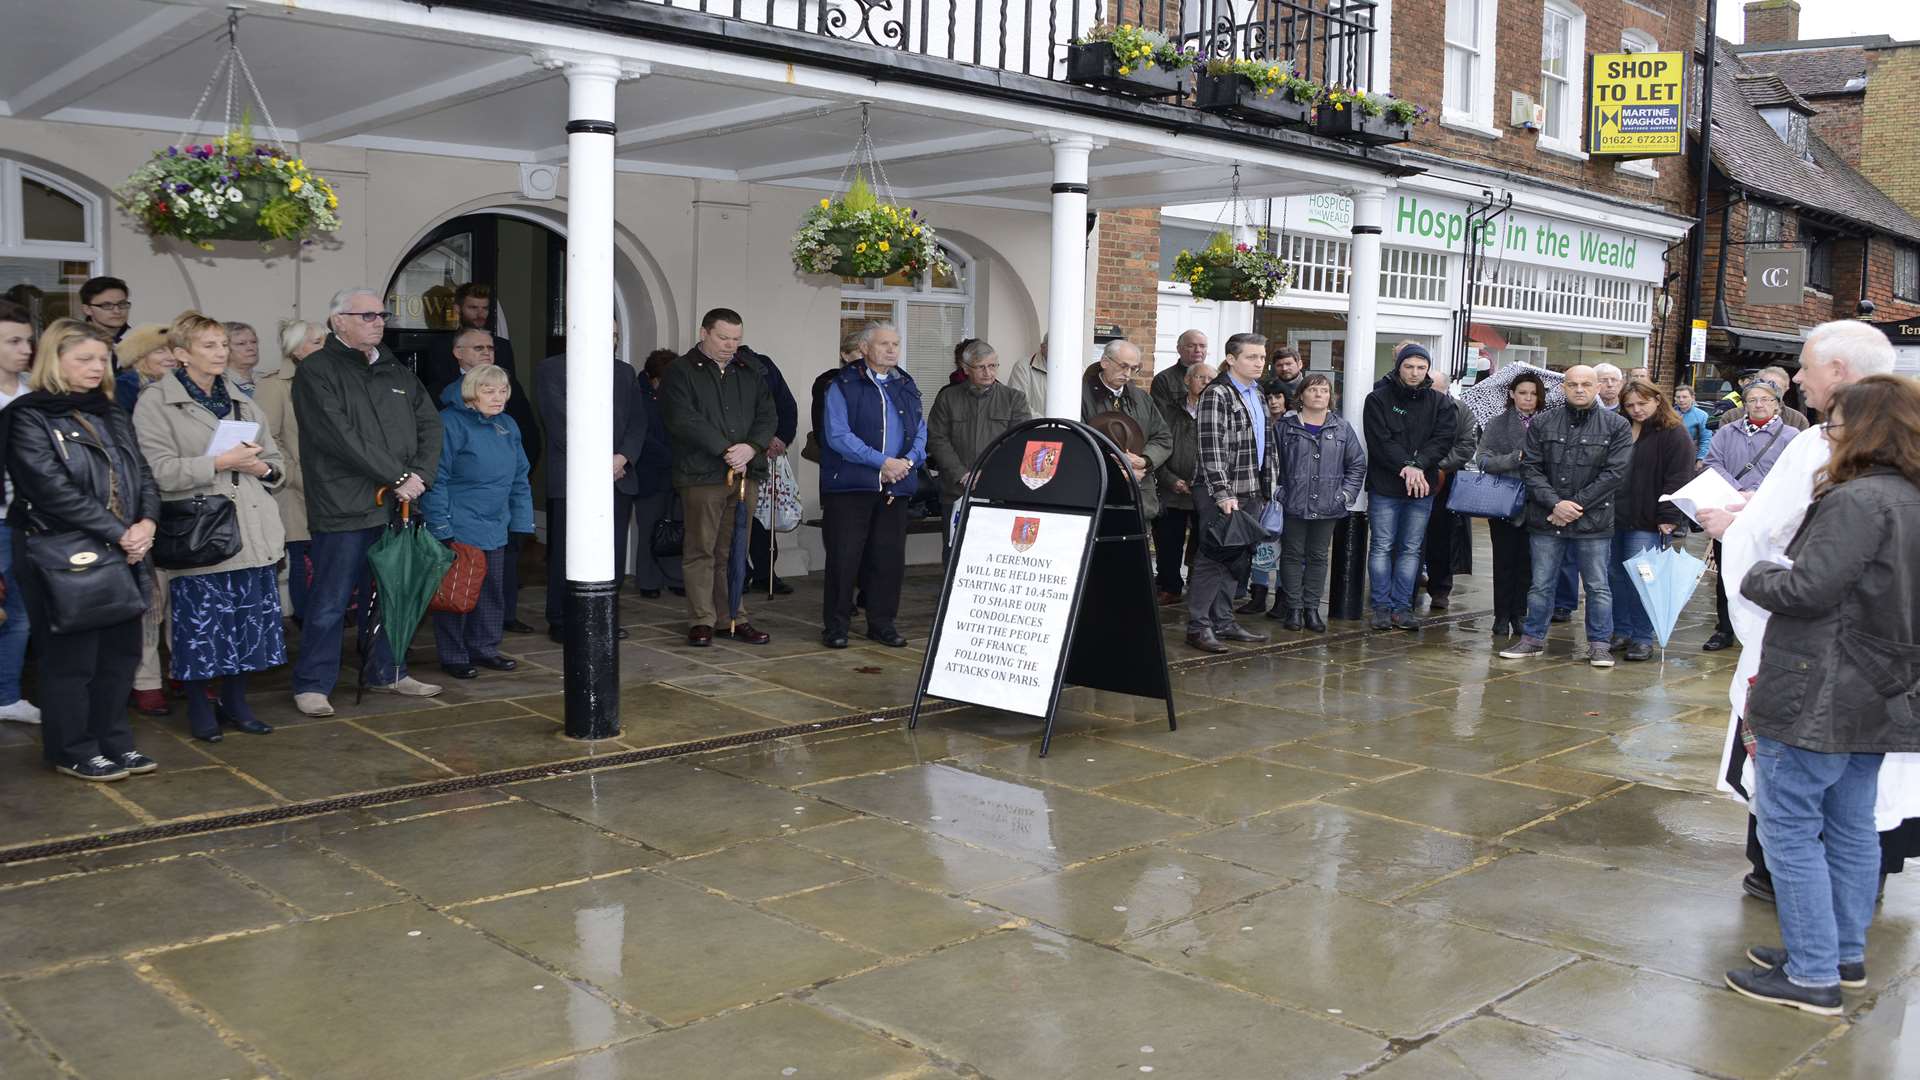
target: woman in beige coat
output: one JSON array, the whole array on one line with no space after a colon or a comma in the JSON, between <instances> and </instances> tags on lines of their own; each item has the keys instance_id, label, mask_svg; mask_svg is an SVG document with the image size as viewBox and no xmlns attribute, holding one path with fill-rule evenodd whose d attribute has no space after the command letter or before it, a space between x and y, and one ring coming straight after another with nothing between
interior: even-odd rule
<instances>
[{"instance_id":1,"label":"woman in beige coat","mask_svg":"<svg viewBox=\"0 0 1920 1080\"><path fill-rule=\"evenodd\" d=\"M253 396L274 435L282 456L287 482L274 493L286 535L286 555L288 571L288 593L295 625L303 623L307 596L312 580L312 566L309 554L310 539L302 473L298 452L298 425L292 406L292 388L298 362L324 345L325 327L297 319L283 324L280 331L281 364L277 369L257 376Z\"/></svg>"},{"instance_id":2,"label":"woman in beige coat","mask_svg":"<svg viewBox=\"0 0 1920 1080\"><path fill-rule=\"evenodd\" d=\"M165 506L197 496L224 496L234 501L241 544L237 555L211 565L173 570L170 582L172 676L185 682L191 731L196 739L219 742L223 725L260 735L272 729L254 717L245 700L246 675L287 661L275 569L284 549L285 533L271 493L287 481L283 463L264 413L245 394L232 390L223 375L227 365L227 333L222 323L190 311L174 320L169 339L181 367L142 391L133 415L136 432ZM222 420L257 423L252 439L216 455L206 454ZM217 703L207 693L214 679L222 680Z\"/></svg>"}]
</instances>

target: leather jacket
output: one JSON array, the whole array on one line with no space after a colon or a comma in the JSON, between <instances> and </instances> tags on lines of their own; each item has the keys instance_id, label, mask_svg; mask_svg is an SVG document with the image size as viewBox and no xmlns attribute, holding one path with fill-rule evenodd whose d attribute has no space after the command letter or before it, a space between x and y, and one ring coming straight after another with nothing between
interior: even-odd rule
<instances>
[{"instance_id":1,"label":"leather jacket","mask_svg":"<svg viewBox=\"0 0 1920 1080\"><path fill-rule=\"evenodd\" d=\"M81 530L107 543L115 543L131 524L143 519L159 522L160 500L155 481L140 451L129 416L115 406L102 414L79 412L70 407L38 408L24 398L7 408L9 423L7 462L15 496L9 524L44 531ZM109 508L109 494L117 492L123 514L115 515ZM104 442L87 429L104 434Z\"/></svg>"},{"instance_id":2,"label":"leather jacket","mask_svg":"<svg viewBox=\"0 0 1920 1080\"><path fill-rule=\"evenodd\" d=\"M1527 525L1532 532L1579 538L1610 537L1615 530L1616 506L1629 471L1633 445L1630 421L1596 402L1583 410L1564 405L1552 407L1537 414L1529 430L1520 473L1528 488ZM1584 513L1567 526L1553 526L1548 517L1561 499L1581 504Z\"/></svg>"}]
</instances>

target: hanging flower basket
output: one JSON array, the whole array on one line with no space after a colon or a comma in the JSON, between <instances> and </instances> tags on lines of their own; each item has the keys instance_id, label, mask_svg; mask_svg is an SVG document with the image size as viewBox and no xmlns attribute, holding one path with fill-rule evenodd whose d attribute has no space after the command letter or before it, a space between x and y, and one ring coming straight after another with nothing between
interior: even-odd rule
<instances>
[{"instance_id":1,"label":"hanging flower basket","mask_svg":"<svg viewBox=\"0 0 1920 1080\"><path fill-rule=\"evenodd\" d=\"M914 210L879 201L863 177L856 177L847 193L838 199L823 198L809 210L793 240L793 261L801 273L829 273L844 277L877 278L903 272L914 276L936 265L947 265L932 228Z\"/></svg>"},{"instance_id":2,"label":"hanging flower basket","mask_svg":"<svg viewBox=\"0 0 1920 1080\"><path fill-rule=\"evenodd\" d=\"M1427 121L1429 111L1423 106L1384 95L1377 95L1336 86L1327 88L1317 105L1314 126L1315 133L1367 145L1381 145L1408 141L1413 125Z\"/></svg>"},{"instance_id":3,"label":"hanging flower basket","mask_svg":"<svg viewBox=\"0 0 1920 1080\"><path fill-rule=\"evenodd\" d=\"M280 147L254 143L247 119L234 130L207 143L170 146L155 152L151 160L134 172L116 193L121 204L153 236L178 238L210 251L215 240L273 241L310 239L314 234L336 232L340 223L335 213L340 201L329 183Z\"/></svg>"},{"instance_id":4,"label":"hanging flower basket","mask_svg":"<svg viewBox=\"0 0 1920 1080\"><path fill-rule=\"evenodd\" d=\"M1290 62L1268 63L1253 60L1216 58L1207 63L1196 83L1196 106L1205 111L1227 114L1253 122L1304 129L1312 128L1314 104L1322 92L1320 84L1293 76Z\"/></svg>"},{"instance_id":5,"label":"hanging flower basket","mask_svg":"<svg viewBox=\"0 0 1920 1080\"><path fill-rule=\"evenodd\" d=\"M1099 24L1069 46L1067 79L1071 82L1091 85L1117 93L1149 98L1181 95L1186 85L1185 71L1199 61L1197 53L1177 48L1162 35L1130 24L1113 25Z\"/></svg>"},{"instance_id":6,"label":"hanging flower basket","mask_svg":"<svg viewBox=\"0 0 1920 1080\"><path fill-rule=\"evenodd\" d=\"M1292 282L1292 270L1276 255L1265 250L1265 231L1259 231L1255 244L1236 243L1229 232L1223 230L1213 234L1206 247L1197 252L1184 250L1177 255L1174 267L1174 281L1189 284L1193 297L1210 300L1256 302L1268 300L1288 288Z\"/></svg>"}]
</instances>

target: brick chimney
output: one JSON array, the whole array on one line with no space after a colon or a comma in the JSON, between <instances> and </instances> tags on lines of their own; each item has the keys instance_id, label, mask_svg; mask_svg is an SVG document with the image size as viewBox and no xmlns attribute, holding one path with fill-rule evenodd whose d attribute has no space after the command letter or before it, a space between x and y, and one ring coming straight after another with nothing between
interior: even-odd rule
<instances>
[{"instance_id":1,"label":"brick chimney","mask_svg":"<svg viewBox=\"0 0 1920 1080\"><path fill-rule=\"evenodd\" d=\"M1798 42L1801 5L1795 0L1752 0L1744 7L1744 36L1746 45L1785 43Z\"/></svg>"}]
</instances>

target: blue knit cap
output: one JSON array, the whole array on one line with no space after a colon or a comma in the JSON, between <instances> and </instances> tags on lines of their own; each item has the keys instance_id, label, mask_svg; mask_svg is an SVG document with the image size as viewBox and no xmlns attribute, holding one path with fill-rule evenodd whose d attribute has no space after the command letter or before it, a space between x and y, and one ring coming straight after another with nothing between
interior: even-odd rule
<instances>
[{"instance_id":1,"label":"blue knit cap","mask_svg":"<svg viewBox=\"0 0 1920 1080\"><path fill-rule=\"evenodd\" d=\"M1426 359L1431 366L1432 359L1428 350L1423 346L1416 343L1407 343L1395 354L1395 362L1396 368L1407 359L1416 357Z\"/></svg>"}]
</instances>

